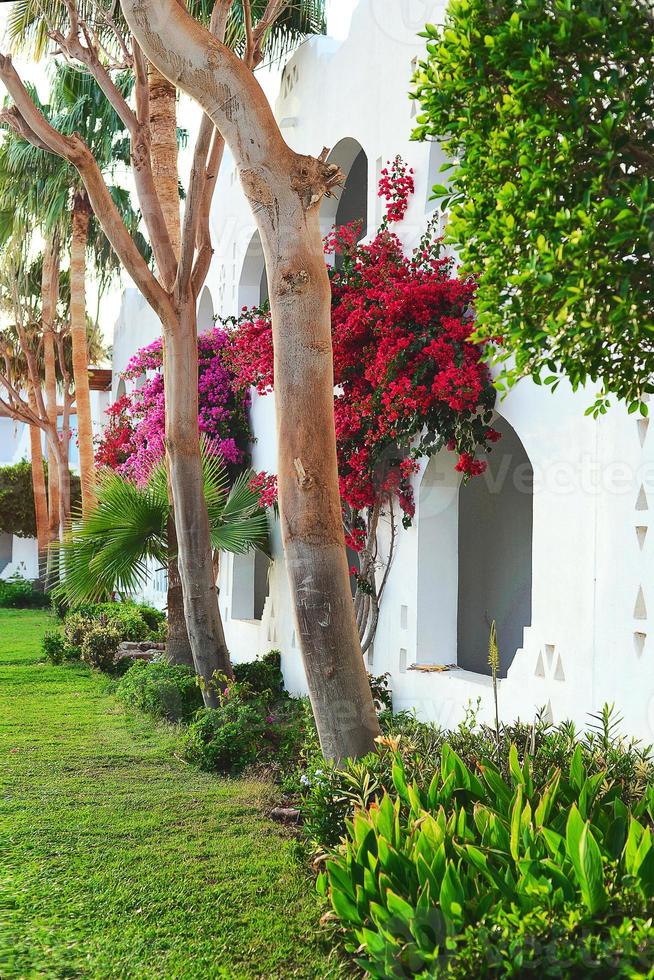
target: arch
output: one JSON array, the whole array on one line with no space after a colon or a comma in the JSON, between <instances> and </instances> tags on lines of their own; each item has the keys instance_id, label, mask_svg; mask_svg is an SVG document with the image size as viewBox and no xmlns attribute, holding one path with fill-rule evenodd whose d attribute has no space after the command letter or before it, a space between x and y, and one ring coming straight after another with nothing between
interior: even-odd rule
<instances>
[{"instance_id":1,"label":"arch","mask_svg":"<svg viewBox=\"0 0 654 980\"><path fill-rule=\"evenodd\" d=\"M262 306L268 299L268 285L262 243L257 229L251 237L245 256L241 270L238 292L238 299L239 311L244 307Z\"/></svg>"},{"instance_id":2,"label":"arch","mask_svg":"<svg viewBox=\"0 0 654 980\"><path fill-rule=\"evenodd\" d=\"M488 643L491 620L496 620L500 653L500 673L504 677L523 641L523 629L531 623L532 585L533 467L520 438L507 420L498 415L493 425L503 436L487 457L487 472L464 484L455 469L456 455L446 450L434 455L426 466L417 497L418 560L416 653L418 663L454 663L467 670L488 675Z\"/></svg>"},{"instance_id":3,"label":"arch","mask_svg":"<svg viewBox=\"0 0 654 980\"><path fill-rule=\"evenodd\" d=\"M331 198L324 198L321 207L321 225L325 234L330 231L332 227L345 225L355 220L361 220L361 239L367 234L368 220L368 158L361 144L350 136L338 141L328 157L328 162L337 164L346 177L343 189Z\"/></svg>"},{"instance_id":4,"label":"arch","mask_svg":"<svg viewBox=\"0 0 654 980\"><path fill-rule=\"evenodd\" d=\"M505 675L523 641L523 629L531 623L532 595L533 468L520 438L507 420L499 417L494 424L503 437L489 456L487 472L462 486L459 495L458 550L458 665L482 673L490 673L487 661L490 623L496 620L500 661L500 674Z\"/></svg>"},{"instance_id":5,"label":"arch","mask_svg":"<svg viewBox=\"0 0 654 980\"><path fill-rule=\"evenodd\" d=\"M213 300L209 287L205 286L201 294L197 312L198 333L206 333L213 329L215 322L215 314Z\"/></svg>"}]
</instances>

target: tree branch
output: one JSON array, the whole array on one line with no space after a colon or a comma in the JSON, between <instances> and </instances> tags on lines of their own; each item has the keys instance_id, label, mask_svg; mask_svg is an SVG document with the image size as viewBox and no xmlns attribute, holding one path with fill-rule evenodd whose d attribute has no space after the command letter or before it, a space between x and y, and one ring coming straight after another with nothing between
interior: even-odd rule
<instances>
[{"instance_id":1,"label":"tree branch","mask_svg":"<svg viewBox=\"0 0 654 980\"><path fill-rule=\"evenodd\" d=\"M52 152L71 163L78 171L83 181L94 212L120 261L150 304L161 317L170 313L170 299L139 252L124 223L107 187L101 172L87 145L78 135L64 136L53 128L34 103L14 68L11 57L0 55L0 79L4 84L15 103L14 109L4 117L10 123L15 119L22 128L21 135L31 133Z\"/></svg>"}]
</instances>

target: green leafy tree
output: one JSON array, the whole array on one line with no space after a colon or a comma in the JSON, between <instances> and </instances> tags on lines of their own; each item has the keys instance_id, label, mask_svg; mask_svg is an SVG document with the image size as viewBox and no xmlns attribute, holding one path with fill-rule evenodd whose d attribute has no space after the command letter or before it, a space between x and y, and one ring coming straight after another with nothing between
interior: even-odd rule
<instances>
[{"instance_id":1,"label":"green leafy tree","mask_svg":"<svg viewBox=\"0 0 654 980\"><path fill-rule=\"evenodd\" d=\"M32 481L32 467L30 462L24 460L16 464L0 467L0 533L8 533L24 538L35 538L37 529ZM79 478L72 476L71 481L71 495L74 507L78 507L81 499ZM49 474L44 466L46 479Z\"/></svg>"},{"instance_id":2,"label":"green leafy tree","mask_svg":"<svg viewBox=\"0 0 654 980\"><path fill-rule=\"evenodd\" d=\"M427 25L427 58L417 71L415 95L422 107L415 136L441 138L450 157L448 184L433 190L451 212L447 236L458 249L466 272L477 275L477 334L504 365L503 376L509 384L526 374L555 388L563 372L575 388L590 382L601 386L592 412L605 412L611 392L645 413L642 396L653 389L651 379L654 368L654 277L651 270L654 235L654 14L647 0L451 0L442 26Z\"/></svg>"}]
</instances>

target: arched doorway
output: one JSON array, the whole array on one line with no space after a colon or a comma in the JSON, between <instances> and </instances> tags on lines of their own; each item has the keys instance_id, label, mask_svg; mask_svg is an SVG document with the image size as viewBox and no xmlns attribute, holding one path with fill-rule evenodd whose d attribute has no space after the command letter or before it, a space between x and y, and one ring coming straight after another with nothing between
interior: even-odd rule
<instances>
[{"instance_id":1,"label":"arched doorway","mask_svg":"<svg viewBox=\"0 0 654 980\"><path fill-rule=\"evenodd\" d=\"M426 467L417 496L418 557L416 658L418 663L452 664L477 673L488 674L488 642L491 621L496 620L501 664L500 674L504 676L523 641L523 629L531 623L532 579L533 470L525 448L511 424L499 415L492 424L503 436L486 458L488 465L486 472L464 484L455 468L456 455L445 449L433 456Z\"/></svg>"},{"instance_id":2,"label":"arched doorway","mask_svg":"<svg viewBox=\"0 0 654 980\"><path fill-rule=\"evenodd\" d=\"M513 427L500 417L493 425L503 435L488 458L487 472L461 486L458 503L458 645L458 666L481 673L488 673L488 643L491 621L496 620L501 665L500 674L505 675L523 641L523 629L531 623L532 591L533 469L525 449Z\"/></svg>"},{"instance_id":3,"label":"arched doorway","mask_svg":"<svg viewBox=\"0 0 654 980\"><path fill-rule=\"evenodd\" d=\"M328 158L328 162L337 164L346 177L343 189L330 198L324 198L321 208L321 225L326 235L334 226L342 226L358 220L361 224L360 238L366 237L368 227L368 158L360 143L353 138L347 137L336 144Z\"/></svg>"},{"instance_id":4,"label":"arched doorway","mask_svg":"<svg viewBox=\"0 0 654 980\"><path fill-rule=\"evenodd\" d=\"M209 289L206 285L201 294L200 301L198 307L197 321L199 334L206 333L213 329L215 322L215 314L212 296Z\"/></svg>"},{"instance_id":5,"label":"arched doorway","mask_svg":"<svg viewBox=\"0 0 654 980\"><path fill-rule=\"evenodd\" d=\"M259 307L268 301L269 295L263 248L258 230L253 233L244 258L239 282L238 297L239 311L244 307Z\"/></svg>"}]
</instances>

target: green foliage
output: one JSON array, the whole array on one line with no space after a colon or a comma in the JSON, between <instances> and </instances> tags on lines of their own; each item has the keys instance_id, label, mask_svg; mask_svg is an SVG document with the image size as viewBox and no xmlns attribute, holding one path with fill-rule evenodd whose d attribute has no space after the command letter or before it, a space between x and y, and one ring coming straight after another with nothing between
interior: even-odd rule
<instances>
[{"instance_id":1,"label":"green foliage","mask_svg":"<svg viewBox=\"0 0 654 980\"><path fill-rule=\"evenodd\" d=\"M88 647L101 649L101 643L97 635L96 626L100 624L107 628L109 637L106 656L108 661L114 635L119 637L109 667L113 664L115 653L120 642L139 642L158 638L165 620L164 614L153 608L132 603L100 603L80 606L65 614L63 627L67 659L86 659L83 652L86 636L91 636ZM153 631L150 624L158 624Z\"/></svg>"},{"instance_id":2,"label":"green foliage","mask_svg":"<svg viewBox=\"0 0 654 980\"><path fill-rule=\"evenodd\" d=\"M42 591L34 587L33 583L17 575L7 580L0 579L0 608L14 608L18 609L31 608L46 608L50 602L49 597Z\"/></svg>"},{"instance_id":3,"label":"green foliage","mask_svg":"<svg viewBox=\"0 0 654 980\"><path fill-rule=\"evenodd\" d=\"M116 688L116 694L124 703L143 711L155 718L175 722L181 721L188 722L203 703L201 692L194 671L188 666L170 664L161 659L148 663L137 660L119 681Z\"/></svg>"},{"instance_id":4,"label":"green foliage","mask_svg":"<svg viewBox=\"0 0 654 980\"><path fill-rule=\"evenodd\" d=\"M12 534L25 538L36 538L36 522L32 482L32 472L31 463L23 461L14 465L0 467L0 532Z\"/></svg>"},{"instance_id":5,"label":"green foliage","mask_svg":"<svg viewBox=\"0 0 654 980\"><path fill-rule=\"evenodd\" d=\"M54 665L58 665L64 662L66 658L68 649L65 638L60 630L51 630L44 633L42 641L42 651L47 660Z\"/></svg>"},{"instance_id":6,"label":"green foliage","mask_svg":"<svg viewBox=\"0 0 654 980\"><path fill-rule=\"evenodd\" d=\"M97 620L87 621L80 647L80 653L82 661L92 668L107 671L112 669L121 639L121 631L116 623L101 615Z\"/></svg>"},{"instance_id":7,"label":"green foliage","mask_svg":"<svg viewBox=\"0 0 654 980\"><path fill-rule=\"evenodd\" d=\"M197 718L190 726L184 739L184 758L204 770L233 774L240 772L257 759L266 730L265 718L257 703L244 701L237 695L222 700L219 708L201 710Z\"/></svg>"},{"instance_id":8,"label":"green foliage","mask_svg":"<svg viewBox=\"0 0 654 980\"><path fill-rule=\"evenodd\" d=\"M121 594L137 592L149 579L152 560L165 567L168 560L167 528L170 510L165 465L162 461L152 471L144 487L107 468L99 474L96 486L97 505L88 515L73 523L71 533L62 545L65 577L55 591L58 598L73 605L101 601L116 592ZM239 475L230 488L229 474L221 458L207 450L203 443L203 461L204 493L208 511L212 547L242 555L255 547L264 547L267 541L268 529L266 513L261 507L259 493L250 487L253 473L249 470Z\"/></svg>"},{"instance_id":9,"label":"green foliage","mask_svg":"<svg viewBox=\"0 0 654 980\"><path fill-rule=\"evenodd\" d=\"M442 964L442 975L455 980L468 980L472 977L515 977L538 971L548 977L585 979L593 976L605 978L621 977L640 978L651 977L651 964L654 957L654 936L651 919L642 919L629 894L619 897L629 914L591 920L581 907L574 908L559 916L553 916L549 909L537 908L525 913L500 907L473 926L467 927L457 939L455 948Z\"/></svg>"},{"instance_id":10,"label":"green foliage","mask_svg":"<svg viewBox=\"0 0 654 980\"><path fill-rule=\"evenodd\" d=\"M218 778L184 764L175 756L178 732L127 711L111 696L104 676L77 666L63 669L42 663L41 634L53 624L47 612L0 610L0 716L3 728L3 777L9 789L2 804L2 926L0 930L0 970L3 980L27 978L121 978L193 980L280 978L307 980L352 976L347 967L341 971L318 926L319 913L310 878L297 862L295 841L282 826L265 818L275 800L268 782Z\"/></svg>"},{"instance_id":11,"label":"green foliage","mask_svg":"<svg viewBox=\"0 0 654 980\"><path fill-rule=\"evenodd\" d=\"M263 656L251 661L233 665L235 679L239 682L249 685L252 690L259 693L270 692L271 695L277 695L284 690L284 681L281 669L281 656L279 651L273 649Z\"/></svg>"},{"instance_id":12,"label":"green foliage","mask_svg":"<svg viewBox=\"0 0 654 980\"><path fill-rule=\"evenodd\" d=\"M219 703L217 708L199 710L184 739L183 752L187 760L203 769L234 774L255 763L267 769L270 775L280 777L295 769L313 723L304 700L291 698L280 689L279 653L272 650L267 656L250 664L249 680L240 679L232 680L218 675L215 680Z\"/></svg>"},{"instance_id":13,"label":"green foliage","mask_svg":"<svg viewBox=\"0 0 654 980\"><path fill-rule=\"evenodd\" d=\"M447 166L447 184L436 185L434 193L451 212L447 235L459 251L465 272L478 276L476 338L488 341L498 360L516 357L504 367L508 384L525 374L556 387L561 370L575 387L590 381L604 384L594 411L606 411L606 393L614 393L645 413L642 395L653 390L654 280L651 273L654 208L654 20L651 5L641 0L450 0L443 26L426 25L427 57L415 76L415 95L423 107L414 136L441 138L453 164Z\"/></svg>"},{"instance_id":14,"label":"green foliage","mask_svg":"<svg viewBox=\"0 0 654 980\"><path fill-rule=\"evenodd\" d=\"M617 729L621 721L611 706L605 706L600 714L591 718L591 727L580 734L569 721L554 727L537 718L532 725L521 722L500 726L498 739L496 728L478 724L474 710L470 708L464 721L455 729L447 731L432 724L420 722L410 713L381 714L383 733L379 746L384 749L341 769L325 764L316 742L301 760L301 771L296 778L307 836L319 848L334 847L345 833L347 818L355 807L367 807L381 792L393 792L392 761L396 753L401 759L408 779L428 786L439 770L441 753L446 742L474 772L480 758L491 758L505 780L511 779L511 747L516 745L520 760L529 755L535 787L542 790L554 768L567 769L577 749L581 751L584 765L591 775L606 774L607 785L616 787L624 803L628 805L639 800L654 782L654 761L650 747L622 737Z\"/></svg>"},{"instance_id":15,"label":"green foliage","mask_svg":"<svg viewBox=\"0 0 654 980\"><path fill-rule=\"evenodd\" d=\"M629 809L622 801L616 785L606 787L606 772L588 775L580 745L574 751L567 771L553 770L544 785L537 789L529 756L521 762L515 745L510 747L508 780L489 759L479 759L477 774L445 743L440 754L440 767L429 784L409 783L401 756L391 750L393 792L384 792L374 806L358 810L348 822L346 842L328 859L321 884L345 930L350 949L364 948L365 956L358 962L374 977L434 976L456 949L459 935L501 910L526 915L544 910L552 917L566 918L571 912L589 923L613 924L635 909L645 917L654 906L654 852L651 827L654 816L654 787ZM521 965L521 952L516 951L512 965Z\"/></svg>"}]
</instances>

